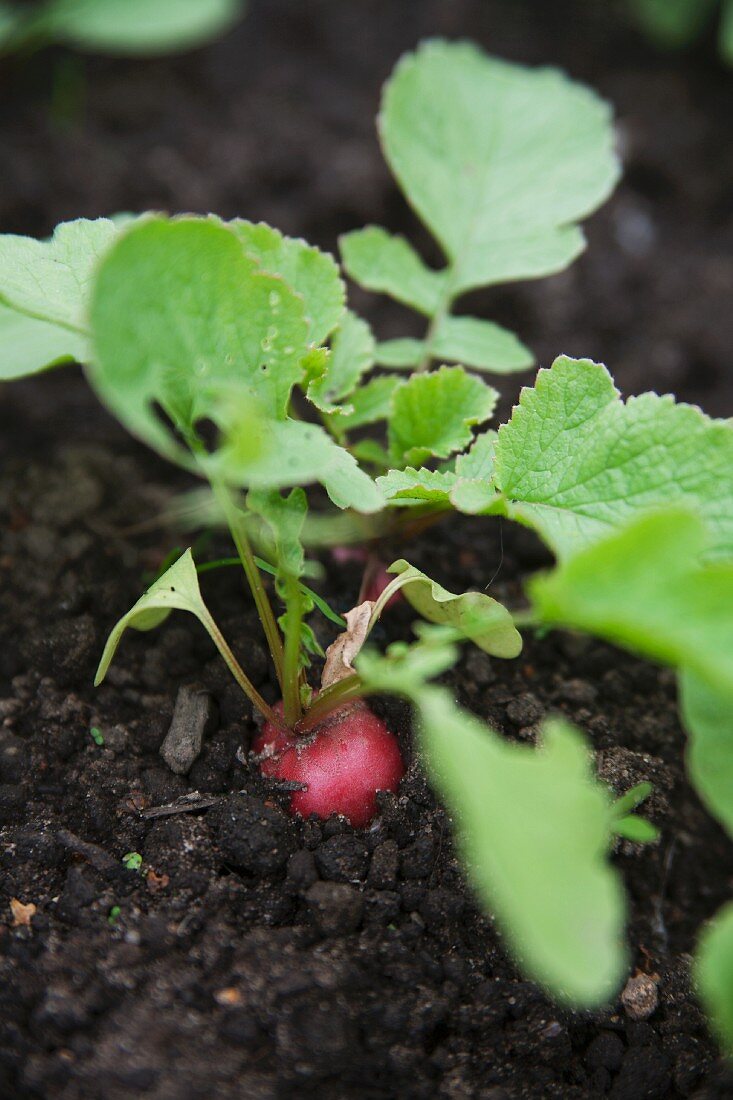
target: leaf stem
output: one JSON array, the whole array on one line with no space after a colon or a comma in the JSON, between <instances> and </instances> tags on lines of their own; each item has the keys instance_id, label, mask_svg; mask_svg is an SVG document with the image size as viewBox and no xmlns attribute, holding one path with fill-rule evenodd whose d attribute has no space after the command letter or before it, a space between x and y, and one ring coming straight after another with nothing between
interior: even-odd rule
<instances>
[{"instance_id":1,"label":"leaf stem","mask_svg":"<svg viewBox=\"0 0 733 1100\"><path fill-rule=\"evenodd\" d=\"M206 615L202 620L207 631L238 685L265 719L278 728L283 728L283 720L267 703L244 672L210 613L206 610Z\"/></svg>"},{"instance_id":2,"label":"leaf stem","mask_svg":"<svg viewBox=\"0 0 733 1100\"><path fill-rule=\"evenodd\" d=\"M358 674L353 674L331 685L318 695L310 708L297 724L296 733L304 733L311 729L315 726L334 710L348 702L368 694L368 690L363 684Z\"/></svg>"},{"instance_id":3,"label":"leaf stem","mask_svg":"<svg viewBox=\"0 0 733 1100\"><path fill-rule=\"evenodd\" d=\"M451 310L455 297L455 293L453 289L454 273L452 264L448 269L443 289L439 299L437 307L428 325L424 341L425 353L416 368L416 372L423 372L429 368L433 358L432 347L433 342L441 325Z\"/></svg>"},{"instance_id":4,"label":"leaf stem","mask_svg":"<svg viewBox=\"0 0 733 1100\"><path fill-rule=\"evenodd\" d=\"M285 637L282 686L283 692L283 708L286 725L292 729L303 715L300 699L300 661L301 639L302 603L297 580L288 577L288 587L286 592Z\"/></svg>"},{"instance_id":5,"label":"leaf stem","mask_svg":"<svg viewBox=\"0 0 733 1100\"><path fill-rule=\"evenodd\" d=\"M260 619L281 690L284 691L284 655L282 639L247 535L243 517L241 511L234 502L229 489L221 483L212 481L212 486L216 498L222 508L240 558Z\"/></svg>"}]
</instances>

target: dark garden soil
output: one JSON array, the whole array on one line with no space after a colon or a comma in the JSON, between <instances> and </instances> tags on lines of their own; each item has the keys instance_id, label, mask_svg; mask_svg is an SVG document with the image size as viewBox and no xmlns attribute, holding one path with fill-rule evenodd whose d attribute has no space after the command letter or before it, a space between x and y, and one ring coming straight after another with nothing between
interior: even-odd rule
<instances>
[{"instance_id":1,"label":"dark garden soil","mask_svg":"<svg viewBox=\"0 0 733 1100\"><path fill-rule=\"evenodd\" d=\"M644 850L625 843L616 857L629 889L632 963L655 983L659 1005L641 1020L618 1003L601 1013L581 1016L560 1009L519 976L467 890L452 848L450 824L425 782L404 708L385 703L412 759L407 777L369 831L289 820L253 765L236 757L254 733L250 713L200 628L181 616L150 636L127 637L106 686L95 692L90 683L107 629L141 592L144 579L185 536L148 523L187 481L132 442L98 407L77 371L70 370L5 388L0 397L0 820L3 826L0 913L0 1096L76 1100L256 1100L275 1097L415 1098L660 1100L733 1096L690 990L688 968L698 926L732 893L732 849L685 783L673 676L595 642L559 635L528 643L522 659L506 664L468 653L451 678L458 699L509 737L531 741L544 713L565 713L590 736L602 774L620 790L645 778L656 784L649 814L663 829L660 844ZM590 227L590 250L568 273L542 282L477 296L475 307L517 328L546 362L561 351L605 360L625 392L670 390L718 415L733 415L733 198L733 79L706 45L683 59L658 58L602 4L368 0L252 0L250 17L229 39L185 59L144 63L76 60L53 52L0 74L0 229L43 235L60 219L153 207L264 218L331 248L339 231L373 221L415 229L379 158L373 124L379 86L401 51L428 34L468 35L509 59L557 63L597 86L617 104L626 180ZM528 533L481 522L449 523L410 547L410 556L451 587L494 583L498 597L517 603L522 577L547 561ZM185 779L171 772L158 753L181 685L200 684L217 702L204 750ZM205 578L211 606L256 684L275 697L258 628L233 570ZM328 565L324 593L341 609L355 601L359 579L356 567ZM147 813L193 790L209 797L210 808L154 818ZM359 298L383 336L412 321L380 302ZM410 616L403 607L381 629L380 640L408 636ZM122 856L141 852L142 872L125 869ZM217 535L203 555L228 549Z\"/></svg>"}]
</instances>

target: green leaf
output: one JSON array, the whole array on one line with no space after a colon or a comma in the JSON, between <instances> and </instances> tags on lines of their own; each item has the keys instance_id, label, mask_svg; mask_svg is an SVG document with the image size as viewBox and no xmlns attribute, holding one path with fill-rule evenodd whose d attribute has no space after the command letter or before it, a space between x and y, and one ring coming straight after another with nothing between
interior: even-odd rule
<instances>
[{"instance_id":1,"label":"green leaf","mask_svg":"<svg viewBox=\"0 0 733 1100\"><path fill-rule=\"evenodd\" d=\"M700 511L714 534L709 551L712 557L733 553L733 492L728 490L733 462L733 422L710 419L695 407L649 393L622 401L605 366L588 361L560 357L549 370L539 370L534 388L524 388L510 421L499 430L496 452L496 488L504 494L507 515L536 529L561 559L600 538L643 511L673 503L686 504Z\"/></svg>"},{"instance_id":2,"label":"green leaf","mask_svg":"<svg viewBox=\"0 0 733 1100\"><path fill-rule=\"evenodd\" d=\"M374 365L375 351L375 341L368 324L351 311L347 311L333 336L331 350L323 376L310 383L306 395L321 411L329 413L338 411L338 403L348 397L356 388L361 378ZM350 403L344 411L354 411Z\"/></svg>"},{"instance_id":3,"label":"green leaf","mask_svg":"<svg viewBox=\"0 0 733 1100\"><path fill-rule=\"evenodd\" d=\"M519 340L514 334L498 325L488 321L466 316L445 316L440 320L430 345L430 358L461 363L466 366L497 373L507 373L524 370L532 366L534 362L534 356Z\"/></svg>"},{"instance_id":4,"label":"green leaf","mask_svg":"<svg viewBox=\"0 0 733 1100\"><path fill-rule=\"evenodd\" d=\"M168 456L186 464L187 456L154 411L157 402L179 430L190 434L198 420L208 418L219 424L232 403L250 408L252 417L285 418L293 385L303 377L302 361L309 345L309 330L302 299L278 277L263 272L245 252L235 232L214 220L190 217L171 220L153 216L138 223L122 235L99 267L91 308L95 358L89 369L90 381L102 399L132 432Z\"/></svg>"},{"instance_id":5,"label":"green leaf","mask_svg":"<svg viewBox=\"0 0 733 1100\"><path fill-rule=\"evenodd\" d=\"M376 350L376 362L381 366L393 369L407 369L418 366L426 356L426 345L424 341L411 338L399 338L378 343Z\"/></svg>"},{"instance_id":6,"label":"green leaf","mask_svg":"<svg viewBox=\"0 0 733 1100\"><path fill-rule=\"evenodd\" d=\"M157 0L153 3L149 0L52 0L40 16L42 29L49 36L83 49L114 54L153 55L190 48L220 35L240 17L244 6L242 0Z\"/></svg>"},{"instance_id":7,"label":"green leaf","mask_svg":"<svg viewBox=\"0 0 733 1100\"><path fill-rule=\"evenodd\" d=\"M619 836L630 841L641 844L653 842L659 838L660 832L658 828L644 818L633 814L630 814L616 820L613 826L613 831Z\"/></svg>"},{"instance_id":8,"label":"green leaf","mask_svg":"<svg viewBox=\"0 0 733 1100\"><path fill-rule=\"evenodd\" d=\"M613 811L616 816L622 817L628 814L647 799L652 792L654 786L649 782L642 782L629 790L622 796L616 799L613 805Z\"/></svg>"},{"instance_id":9,"label":"green leaf","mask_svg":"<svg viewBox=\"0 0 733 1100\"><path fill-rule=\"evenodd\" d=\"M454 628L484 651L494 656L508 659L518 656L522 648L522 639L515 627L511 615L502 604L482 592L471 591L456 595L449 591L402 558L391 565L387 571L396 574L404 581L403 594L414 609L431 623L444 624Z\"/></svg>"},{"instance_id":10,"label":"green leaf","mask_svg":"<svg viewBox=\"0 0 733 1100\"><path fill-rule=\"evenodd\" d=\"M256 260L264 272L280 277L303 298L305 312L310 326L309 333L310 341L317 345L323 344L342 319L345 305L345 288L333 257L299 239L290 238L264 223L253 223L237 218L227 224L238 236L248 256Z\"/></svg>"},{"instance_id":11,"label":"green leaf","mask_svg":"<svg viewBox=\"0 0 733 1100\"><path fill-rule=\"evenodd\" d=\"M129 627L142 631L148 631L160 625L174 609L186 611L197 617L212 637L218 636L218 632L201 597L196 568L189 548L162 576L157 579L136 603L116 624L109 636L95 678L95 687L103 681L125 630Z\"/></svg>"},{"instance_id":12,"label":"green leaf","mask_svg":"<svg viewBox=\"0 0 733 1100\"><path fill-rule=\"evenodd\" d=\"M733 904L729 903L716 916L703 933L698 944L696 955L694 973L696 987L707 1014L727 1053L733 1053Z\"/></svg>"},{"instance_id":13,"label":"green leaf","mask_svg":"<svg viewBox=\"0 0 733 1100\"><path fill-rule=\"evenodd\" d=\"M685 668L719 691L733 693L733 563L700 564L706 545L707 531L699 516L675 507L636 519L624 529L568 559L550 573L531 579L528 592L541 619L550 625L577 628L674 667Z\"/></svg>"},{"instance_id":14,"label":"green leaf","mask_svg":"<svg viewBox=\"0 0 733 1100\"><path fill-rule=\"evenodd\" d=\"M582 249L585 241L576 223L589 214L608 196L619 174L609 108L594 93L552 69L532 69L491 58L469 43L432 40L401 60L385 89L379 124L385 155L408 200L440 242L452 266L449 285L453 295L481 285L548 274L568 265Z\"/></svg>"},{"instance_id":15,"label":"green leaf","mask_svg":"<svg viewBox=\"0 0 733 1100\"><path fill-rule=\"evenodd\" d=\"M270 489L321 482L333 503L342 508L350 507L365 513L378 512L384 505L384 498L374 482L359 467L355 458L331 439L325 431L316 425L293 420L279 421L258 418L242 424L235 419L224 431L224 439L218 451L203 462L203 467L212 478L222 477L230 483L261 489Z\"/></svg>"},{"instance_id":16,"label":"green leaf","mask_svg":"<svg viewBox=\"0 0 733 1100\"><path fill-rule=\"evenodd\" d=\"M450 471L443 472L420 468L407 467L401 470L391 469L384 475L377 478L377 484L387 501L394 502L402 506L421 505L427 502L449 504L450 495L457 481L456 475Z\"/></svg>"},{"instance_id":17,"label":"green leaf","mask_svg":"<svg viewBox=\"0 0 733 1100\"><path fill-rule=\"evenodd\" d=\"M429 269L406 239L401 236L394 236L381 227L370 226L341 236L339 242L344 268L352 279L369 290L386 294L430 317L438 310L445 283L445 275Z\"/></svg>"},{"instance_id":18,"label":"green leaf","mask_svg":"<svg viewBox=\"0 0 733 1100\"><path fill-rule=\"evenodd\" d=\"M87 356L87 342L84 337L59 327L27 316L0 304L0 380L7 381L29 375L60 364L84 360Z\"/></svg>"},{"instance_id":19,"label":"green leaf","mask_svg":"<svg viewBox=\"0 0 733 1100\"><path fill-rule=\"evenodd\" d=\"M349 398L350 413L342 409L333 415L329 422L337 432L342 433L388 418L391 410L393 396L397 390L405 384L403 378L387 375L383 375L374 378L357 389Z\"/></svg>"},{"instance_id":20,"label":"green leaf","mask_svg":"<svg viewBox=\"0 0 733 1100\"><path fill-rule=\"evenodd\" d=\"M287 577L298 579L305 574L305 554L302 539L302 533L308 509L306 496L302 488L293 488L286 498L277 491L249 490L246 501L248 509L262 520L265 528L264 542L268 558L276 563L276 579Z\"/></svg>"},{"instance_id":21,"label":"green leaf","mask_svg":"<svg viewBox=\"0 0 733 1100\"><path fill-rule=\"evenodd\" d=\"M699 673L689 669L682 669L679 680L680 705L682 720L688 734L686 765L692 783L707 808L733 836L733 691L711 686Z\"/></svg>"},{"instance_id":22,"label":"green leaf","mask_svg":"<svg viewBox=\"0 0 733 1100\"><path fill-rule=\"evenodd\" d=\"M435 372L414 375L394 393L388 429L389 448L394 464L415 465L432 456L445 458L468 445L472 438L471 426L483 423L492 415L498 395L495 390L461 368L444 366Z\"/></svg>"},{"instance_id":23,"label":"green leaf","mask_svg":"<svg viewBox=\"0 0 733 1100\"><path fill-rule=\"evenodd\" d=\"M444 504L472 514L487 513L500 509L501 503L492 485L491 476L493 468L496 432L488 431L477 437L468 452L460 455L455 459L454 468L436 471L423 468L417 470L410 466L400 470L392 469L377 479L377 483L386 500L401 506L415 506L430 502L434 504Z\"/></svg>"},{"instance_id":24,"label":"green leaf","mask_svg":"<svg viewBox=\"0 0 733 1100\"><path fill-rule=\"evenodd\" d=\"M0 235L0 303L18 313L42 323L50 328L33 329L37 346L46 348L47 365L56 360L85 353L86 317L94 272L100 258L108 249L119 232L118 225L110 219L82 220L59 224L50 240L44 241L10 234ZM57 337L57 347L55 351L51 326ZM15 332L21 332L19 320Z\"/></svg>"}]
</instances>

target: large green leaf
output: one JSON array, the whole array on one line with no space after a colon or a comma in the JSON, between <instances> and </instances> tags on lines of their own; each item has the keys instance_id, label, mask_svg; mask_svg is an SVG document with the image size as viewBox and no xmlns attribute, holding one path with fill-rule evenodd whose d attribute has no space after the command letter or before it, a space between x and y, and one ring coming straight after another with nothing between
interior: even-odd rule
<instances>
[{"instance_id":1,"label":"large green leaf","mask_svg":"<svg viewBox=\"0 0 733 1100\"><path fill-rule=\"evenodd\" d=\"M733 422L709 419L696 407L676 403L672 397L648 393L622 401L605 366L589 361L559 357L550 369L539 371L534 388L525 388L509 422L500 428L496 450L495 487L504 495L506 512L512 518L535 528L562 559L646 510L675 502L695 507L706 520L713 536L708 552L713 556L733 554Z\"/></svg>"},{"instance_id":2,"label":"large green leaf","mask_svg":"<svg viewBox=\"0 0 733 1100\"><path fill-rule=\"evenodd\" d=\"M439 307L445 283L445 273L430 270L405 238L392 235L381 227L369 226L341 236L339 243L345 269L353 279L369 290L384 293L428 316L432 316Z\"/></svg>"},{"instance_id":3,"label":"large green leaf","mask_svg":"<svg viewBox=\"0 0 733 1100\"><path fill-rule=\"evenodd\" d=\"M154 405L159 404L180 432L189 433L198 420L209 417L218 423L230 404L246 405L267 419L285 419L292 387L304 375L303 359L309 345L309 327L301 298L280 277L263 272L256 261L247 256L236 233L215 220L187 217L172 220L152 216L123 234L99 268L91 308L94 360L89 369L90 380L102 398L130 430L169 456L185 462L185 454L155 412Z\"/></svg>"},{"instance_id":4,"label":"large green leaf","mask_svg":"<svg viewBox=\"0 0 733 1100\"><path fill-rule=\"evenodd\" d=\"M387 571L398 575L404 583L403 594L414 609L431 623L442 624L453 627L480 648L491 655L507 659L518 656L522 648L522 639L515 627L510 613L503 605L483 592L473 591L456 594L449 591L402 558L391 565Z\"/></svg>"},{"instance_id":5,"label":"large green leaf","mask_svg":"<svg viewBox=\"0 0 733 1100\"><path fill-rule=\"evenodd\" d=\"M461 368L444 366L434 373L415 374L393 394L388 429L390 455L395 465L416 465L433 456L445 458L467 446L472 438L472 426L483 423L492 415L498 395L495 390Z\"/></svg>"},{"instance_id":6,"label":"large green leaf","mask_svg":"<svg viewBox=\"0 0 733 1100\"><path fill-rule=\"evenodd\" d=\"M682 719L688 733L687 770L693 785L708 808L733 836L733 688L727 691L712 686L704 680L700 674L687 669L680 674L680 704Z\"/></svg>"},{"instance_id":7,"label":"large green leaf","mask_svg":"<svg viewBox=\"0 0 733 1100\"><path fill-rule=\"evenodd\" d=\"M671 666L687 669L720 692L733 692L733 562L701 564L709 535L699 515L676 507L634 519L629 525L562 562L553 572L531 579L529 594L544 623L581 629Z\"/></svg>"},{"instance_id":8,"label":"large green leaf","mask_svg":"<svg viewBox=\"0 0 733 1100\"><path fill-rule=\"evenodd\" d=\"M243 0L50 0L38 22L47 35L85 49L116 54L159 54L189 48L221 34L241 15L244 9Z\"/></svg>"},{"instance_id":9,"label":"large green leaf","mask_svg":"<svg viewBox=\"0 0 733 1100\"><path fill-rule=\"evenodd\" d=\"M703 933L697 948L694 974L696 986L709 1018L728 1054L733 1054L733 903L729 903L716 916Z\"/></svg>"},{"instance_id":10,"label":"large green leaf","mask_svg":"<svg viewBox=\"0 0 733 1100\"><path fill-rule=\"evenodd\" d=\"M379 127L387 160L411 204L439 240L452 266L448 282L452 296L479 285L543 275L563 268L583 249L584 239L576 223L595 209L609 194L618 176L609 109L595 94L553 69L531 69L490 58L470 44L434 40L402 59L385 89Z\"/></svg>"}]
</instances>

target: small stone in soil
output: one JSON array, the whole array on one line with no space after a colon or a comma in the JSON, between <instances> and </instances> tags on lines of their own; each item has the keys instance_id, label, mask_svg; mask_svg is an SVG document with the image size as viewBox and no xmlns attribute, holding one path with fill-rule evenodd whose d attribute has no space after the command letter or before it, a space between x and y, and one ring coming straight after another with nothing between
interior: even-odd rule
<instances>
[{"instance_id":1,"label":"small stone in soil","mask_svg":"<svg viewBox=\"0 0 733 1100\"><path fill-rule=\"evenodd\" d=\"M621 995L621 1001L627 1015L633 1020L645 1020L653 1014L658 1005L658 981L653 977L642 973L638 973L629 978Z\"/></svg>"},{"instance_id":2,"label":"small stone in soil","mask_svg":"<svg viewBox=\"0 0 733 1100\"><path fill-rule=\"evenodd\" d=\"M218 713L215 701L210 694L198 685L182 685L178 692L171 725L160 749L160 754L170 769L175 773L181 775L187 774L200 754L205 736L209 735L215 730L218 719Z\"/></svg>"}]
</instances>

